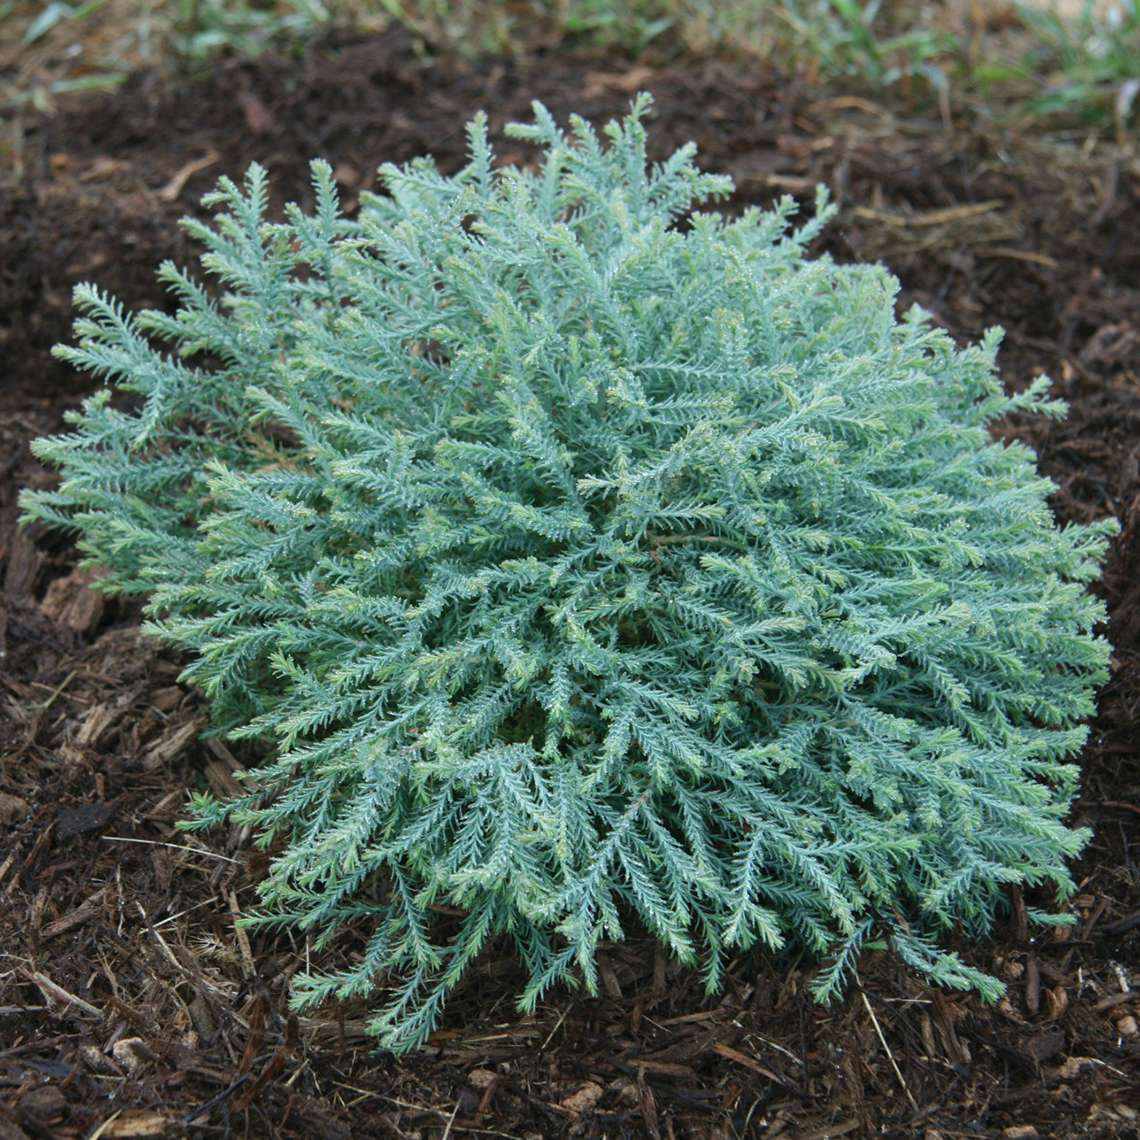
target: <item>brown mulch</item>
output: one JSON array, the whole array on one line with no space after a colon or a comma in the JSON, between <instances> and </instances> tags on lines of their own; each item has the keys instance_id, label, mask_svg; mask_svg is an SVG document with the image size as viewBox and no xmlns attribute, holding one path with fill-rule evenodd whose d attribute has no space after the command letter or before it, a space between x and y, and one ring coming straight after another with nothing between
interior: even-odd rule
<instances>
[{"instance_id":1,"label":"brown mulch","mask_svg":"<svg viewBox=\"0 0 1140 1140\"><path fill-rule=\"evenodd\" d=\"M401 35L313 48L300 60L227 64L188 91L142 75L117 94L26 125L18 144L19 178L0 176L0 1022L0 1137L228 1136L795 1137L1119 1136L1135 1134L1140 1106L1140 835L1140 766L1134 728L1140 692L1140 176L1136 156L1112 147L1008 137L966 108L951 122L817 89L746 66L696 62L657 72L616 61L541 57L474 68L419 60ZM964 949L970 960L1008 980L1009 998L996 1008L928 987L882 956L870 955L845 1003L821 1009L805 995L810 963L739 960L723 997L704 998L697 980L638 939L603 951L603 998L556 992L532 1018L514 1012L519 966L487 955L428 1048L399 1062L371 1051L363 1008L328 1009L303 1019L287 1012L287 982L309 957L304 941L240 933L233 915L251 904L263 861L239 832L192 837L173 829L190 788L230 789L237 760L221 743L198 741L205 705L177 683L179 659L141 637L134 608L93 594L63 539L15 529L17 487L51 482L26 449L91 387L48 357L50 344L68 335L70 286L90 278L134 306L163 303L152 276L159 260L194 256L174 224L222 172L236 176L252 158L269 165L278 197L307 199L306 159L328 156L350 206L380 163L431 151L448 168L462 160L464 120L484 106L495 124L526 116L531 98L597 119L621 111L637 87L655 92L657 146L697 140L705 166L734 174L742 203L830 183L843 208L826 242L837 257L886 260L915 299L963 338L1001 322L1009 332L1001 363L1012 387L1046 369L1072 407L1066 422L1009 425L1038 449L1062 519L1119 516L1124 524L1100 586L1111 607L1115 668L1083 759L1086 781L1076 817L1096 834L1078 869L1077 927L1054 936L1032 932L1016 896L994 942Z\"/></svg>"}]
</instances>

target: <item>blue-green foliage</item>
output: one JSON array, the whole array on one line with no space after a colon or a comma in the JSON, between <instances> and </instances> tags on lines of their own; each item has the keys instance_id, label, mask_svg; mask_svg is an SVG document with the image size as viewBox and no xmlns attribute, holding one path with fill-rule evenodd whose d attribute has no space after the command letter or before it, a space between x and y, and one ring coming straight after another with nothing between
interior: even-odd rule
<instances>
[{"instance_id":1,"label":"blue-green foliage","mask_svg":"<svg viewBox=\"0 0 1140 1140\"><path fill-rule=\"evenodd\" d=\"M26 495L27 516L78 528L87 559L110 570L109 588L148 594L153 630L194 654L184 676L209 695L222 731L276 745L235 803L195 799L196 827L227 818L251 825L275 853L258 922L314 930L322 946L347 923L371 935L351 969L301 979L296 1005L386 989L390 999L372 1025L384 1044L402 1050L425 1040L450 990L491 937L507 935L530 970L522 1007L565 980L596 988L595 949L637 917L683 962L700 965L715 991L729 954L796 945L836 961L816 990L830 997L874 929L932 978L995 996L1001 986L937 948L940 931L986 932L1006 884L1050 882L1071 890L1065 863L1086 837L1065 827L1095 684L1105 677L1108 645L1090 634L1103 609L1088 593L1111 527L1055 526L1030 450L993 441L986 424L1015 408L1057 413L1040 383L1010 399L995 380L996 333L961 351L918 310L895 320L896 282L884 269L803 257L830 210L821 195L813 221L791 231L792 201L733 219L692 209L731 191L729 180L698 173L690 147L652 168L645 159L644 97L600 138L579 119L565 135L543 107L509 134L541 146L536 170L494 169L483 117L470 125L470 165L446 178L428 161L382 171L387 195L367 198L356 222L341 216L329 166L314 163L315 212L267 223L264 171L214 193L215 224L186 223L225 294L221 301L169 263L160 274L179 299L178 313L130 315L90 286L79 290L78 343L58 355L137 397L124 411L101 392L37 453L63 472L59 491Z\"/></svg>"}]
</instances>

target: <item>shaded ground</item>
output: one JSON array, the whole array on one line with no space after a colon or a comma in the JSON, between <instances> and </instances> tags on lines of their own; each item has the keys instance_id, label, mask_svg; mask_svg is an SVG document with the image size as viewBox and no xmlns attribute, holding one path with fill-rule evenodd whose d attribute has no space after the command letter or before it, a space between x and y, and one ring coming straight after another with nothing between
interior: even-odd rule
<instances>
[{"instance_id":1,"label":"shaded ground","mask_svg":"<svg viewBox=\"0 0 1140 1140\"><path fill-rule=\"evenodd\" d=\"M417 62L399 35L313 50L300 62L230 64L194 90L173 91L143 76L114 97L35 123L19 141L23 179L0 181L0 981L0 1138L95 1136L872 1136L1114 1136L1135 1134L1140 1106L1140 1004L1129 990L1140 986L1140 773L1134 727L1140 692L1140 167L1128 153L1003 137L968 112L950 126L741 68L706 63L657 73L615 62L542 58L472 70ZM844 209L828 240L838 257L886 260L906 290L963 338L1001 322L1009 331L1002 367L1014 387L1045 368L1073 409L1064 424L1010 426L1039 449L1064 519L1118 515L1125 525L1102 582L1113 613L1114 673L1084 759L1086 778L1078 814L1097 834L1079 869L1078 927L1051 939L1030 938L1018 898L996 941L967 955L1009 981L1009 999L996 1009L925 987L889 961L871 957L846 1004L821 1010L803 992L811 971L800 962L737 962L724 998L705 1000L694 977L664 962L647 940L605 949L603 999L556 993L532 1019L513 1013L518 966L486 956L427 1050L398 1064L370 1053L360 1007L299 1019L286 1011L287 979L305 964L306 945L237 933L232 914L248 904L263 864L238 833L191 839L173 830L187 791L205 779L224 792L237 761L222 745L197 742L204 706L176 683L178 659L139 638L133 611L85 590L71 550L50 535L33 542L14 528L16 488L49 480L25 448L89 387L46 354L68 332L70 285L91 277L132 305L161 304L152 273L161 258L193 256L173 224L222 173L237 174L251 158L269 165L280 198L306 198L306 159L327 155L350 204L380 163L430 151L451 168L462 159L464 119L482 105L498 127L541 97L556 113L616 114L640 86L657 95L655 142L663 149L694 137L706 166L734 174L744 202L830 183Z\"/></svg>"}]
</instances>

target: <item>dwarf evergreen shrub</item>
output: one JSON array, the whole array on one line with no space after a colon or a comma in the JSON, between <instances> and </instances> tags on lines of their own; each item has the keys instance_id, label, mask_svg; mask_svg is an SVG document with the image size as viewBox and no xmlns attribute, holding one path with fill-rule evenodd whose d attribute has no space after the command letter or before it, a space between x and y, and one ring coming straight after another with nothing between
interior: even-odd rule
<instances>
[{"instance_id":1,"label":"dwarf evergreen shrub","mask_svg":"<svg viewBox=\"0 0 1140 1140\"><path fill-rule=\"evenodd\" d=\"M595 948L638 918L682 962L700 964L715 991L728 954L794 944L834 961L815 983L820 998L835 994L872 930L934 980L996 996L1001 987L938 946L944 931L984 934L1009 883L1072 885L1065 864L1086 836L1065 826L1095 684L1105 678L1108 646L1090 632L1103 610L1088 593L1110 526L1055 526L1030 450L993 441L986 424L1017 408L1058 415L1041 382L1010 398L995 380L996 333L961 351L918 310L895 320L896 281L880 266L839 266L803 253L830 211L822 194L812 221L792 231L793 202L731 218L693 208L730 192L730 180L697 172L689 146L659 166L646 164L643 99L601 139L580 119L564 135L544 108L508 133L542 148L537 170L494 169L483 117L470 125L470 165L446 178L427 160L382 170L387 195L366 198L355 222L341 215L329 166L314 162L315 211L266 222L266 174L219 184L214 225L187 222L223 300L169 263L159 273L180 302L176 312L130 314L88 285L78 290L78 343L57 354L135 398L114 404L105 388L36 452L64 475L58 491L25 495L26 516L78 529L87 560L109 570L108 588L147 595L153 630L194 655L184 674L211 698L219 731L276 745L233 803L195 797L195 828L227 818L252 825L275 854L254 924L313 929L321 947L346 924L369 933L347 968L301 979L295 1004L388 991L372 1029L395 1050L424 1041L451 990L489 939L508 935L530 972L522 1007L560 981L596 983Z\"/></svg>"}]
</instances>

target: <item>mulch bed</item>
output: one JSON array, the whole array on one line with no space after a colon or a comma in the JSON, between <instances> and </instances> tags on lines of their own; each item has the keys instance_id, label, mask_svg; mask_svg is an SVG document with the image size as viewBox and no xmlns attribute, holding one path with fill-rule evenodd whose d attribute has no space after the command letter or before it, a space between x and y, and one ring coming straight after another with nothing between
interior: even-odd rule
<instances>
[{"instance_id":1,"label":"mulch bed","mask_svg":"<svg viewBox=\"0 0 1140 1140\"><path fill-rule=\"evenodd\" d=\"M422 60L400 34L315 47L300 60L229 63L191 88L140 75L119 93L30 124L19 139L20 177L0 177L0 1009L0 1138L168 1136L797 1136L1117 1136L1134 1134L1140 1112L1140 854L1140 766L1135 728L1140 691L1140 168L1135 155L1100 144L1015 137L965 108L949 123L739 65L700 61L657 71L606 58L535 57L471 67ZM308 958L304 942L238 932L233 915L251 904L264 860L239 832L192 837L174 830L188 790L206 783L225 793L239 761L222 743L198 741L205 705L177 682L179 658L141 636L135 607L94 595L64 540L15 528L17 488L51 484L26 447L91 387L49 358L49 345L68 336L71 285L90 278L134 306L163 304L152 275L160 259L194 257L174 223L222 173L237 175L252 158L269 165L278 197L307 200L307 158L328 156L349 204L372 183L376 165L430 151L448 168L462 161L464 120L485 106L495 126L527 115L531 98L596 119L620 112L638 87L655 92L657 147L697 140L705 166L735 175L740 204L829 183L843 208L825 243L837 258L886 260L916 300L964 339L1004 324L1003 373L1013 388L1045 369L1072 410L1064 423L1017 422L1003 429L1037 447L1063 520L1118 515L1123 524L1100 586L1111 607L1114 666L1083 761L1086 780L1076 816L1096 833L1078 869L1077 927L1044 936L1029 929L1017 895L993 942L963 949L968 959L1008 980L1008 998L995 1008L926 986L884 956L870 955L845 1003L821 1009L805 993L810 963L762 958L735 962L726 994L714 1000L643 938L603 950L604 997L555 992L532 1018L514 1012L519 966L487 954L427 1049L400 1062L372 1050L363 1007L330 1008L303 1019L287 1012L287 982Z\"/></svg>"}]
</instances>

